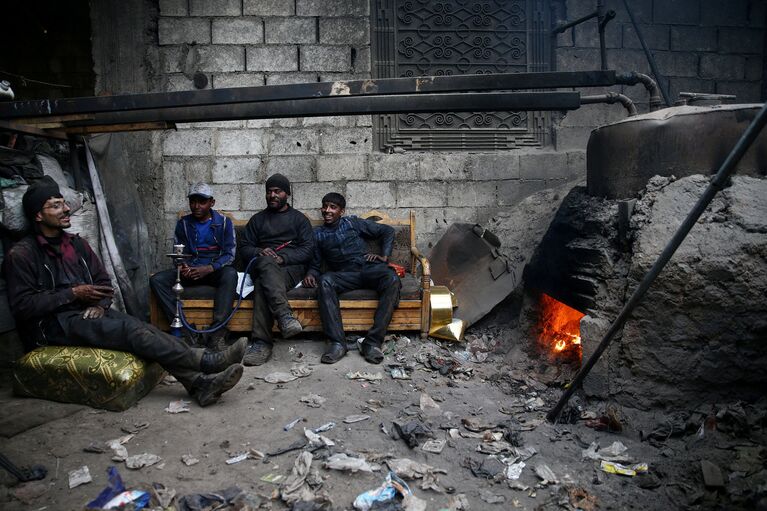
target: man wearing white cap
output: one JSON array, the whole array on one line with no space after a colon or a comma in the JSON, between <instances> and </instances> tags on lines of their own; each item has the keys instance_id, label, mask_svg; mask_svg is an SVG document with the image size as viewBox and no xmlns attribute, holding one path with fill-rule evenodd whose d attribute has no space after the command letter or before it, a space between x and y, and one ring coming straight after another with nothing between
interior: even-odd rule
<instances>
[{"instance_id":1,"label":"man wearing white cap","mask_svg":"<svg viewBox=\"0 0 767 511\"><path fill-rule=\"evenodd\" d=\"M221 326L209 336L208 347L218 350L226 349L227 345L228 328L223 324L232 311L237 281L237 273L232 264L235 258L236 244L236 236L231 219L214 210L215 200L209 185L200 181L190 186L188 196L191 213L181 218L177 223L174 236L174 244L184 244L184 253L192 256L182 265L181 272L182 285L187 286L207 285L215 287L213 319L212 327ZM176 297L172 289L176 279L176 269L159 272L151 277L150 284L158 299L162 308L169 320L175 316L176 308Z\"/></svg>"}]
</instances>

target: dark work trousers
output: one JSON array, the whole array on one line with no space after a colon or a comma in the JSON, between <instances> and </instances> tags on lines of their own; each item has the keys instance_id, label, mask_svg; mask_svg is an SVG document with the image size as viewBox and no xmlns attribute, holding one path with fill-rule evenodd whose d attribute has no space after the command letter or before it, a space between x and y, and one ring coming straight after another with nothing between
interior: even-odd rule
<instances>
[{"instance_id":1,"label":"dark work trousers","mask_svg":"<svg viewBox=\"0 0 767 511\"><path fill-rule=\"evenodd\" d=\"M381 347L392 315L399 302L401 285L401 281L394 271L385 264L381 263L367 263L361 271L341 272L329 272L322 274L319 280L319 308L324 331L331 341L345 344L345 340L338 296L341 293L357 289L373 289L377 291L379 296L379 302L375 312L373 326L367 333L365 340L366 344Z\"/></svg>"},{"instance_id":2,"label":"dark work trousers","mask_svg":"<svg viewBox=\"0 0 767 511\"><path fill-rule=\"evenodd\" d=\"M145 360L159 363L163 368L171 374L191 392L194 381L200 374L200 364L204 350L189 348L181 339L168 334L145 322L121 312L109 309L101 319L82 319L83 311L73 311L63 312L56 315L57 321L49 321L44 330L46 341L51 345L85 346L129 352Z\"/></svg>"},{"instance_id":3,"label":"dark work trousers","mask_svg":"<svg viewBox=\"0 0 767 511\"><path fill-rule=\"evenodd\" d=\"M201 279L195 280L181 278L181 282L184 287L190 286L207 285L215 287L213 318L212 326L216 326L224 322L232 311L233 307L233 302L236 298L237 272L232 266L224 266ZM150 278L150 285L158 299L162 309L170 321L175 317L176 307L176 297L172 289L176 281L176 269L160 271Z\"/></svg>"},{"instance_id":4,"label":"dark work trousers","mask_svg":"<svg viewBox=\"0 0 767 511\"><path fill-rule=\"evenodd\" d=\"M253 309L252 340L260 340L273 343L272 327L274 322L274 318L292 311L288 302L287 292L294 287L304 277L305 267L301 265L280 266L272 256L258 256L251 266L251 275L254 285L253 298L254 302Z\"/></svg>"}]
</instances>

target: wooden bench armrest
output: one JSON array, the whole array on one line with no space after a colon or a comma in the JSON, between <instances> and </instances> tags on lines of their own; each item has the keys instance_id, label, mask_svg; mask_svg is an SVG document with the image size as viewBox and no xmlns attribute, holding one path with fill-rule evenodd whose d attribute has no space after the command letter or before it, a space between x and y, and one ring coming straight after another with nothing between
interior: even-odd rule
<instances>
[{"instance_id":1,"label":"wooden bench armrest","mask_svg":"<svg viewBox=\"0 0 767 511\"><path fill-rule=\"evenodd\" d=\"M428 259L423 255L420 252L416 247L411 247L411 253L416 259L421 266L422 270L422 289L430 289L431 275L430 263Z\"/></svg>"}]
</instances>

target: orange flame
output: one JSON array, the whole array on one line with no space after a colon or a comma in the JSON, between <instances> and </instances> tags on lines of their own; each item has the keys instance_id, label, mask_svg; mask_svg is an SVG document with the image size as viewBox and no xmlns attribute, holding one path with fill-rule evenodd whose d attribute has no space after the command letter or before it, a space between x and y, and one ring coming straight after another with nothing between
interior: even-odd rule
<instances>
[{"instance_id":1,"label":"orange flame","mask_svg":"<svg viewBox=\"0 0 767 511\"><path fill-rule=\"evenodd\" d=\"M546 294L541 294L539 305L539 327L540 331L539 342L545 351L555 356L565 353L570 353L580 361L581 355L580 320L585 315Z\"/></svg>"}]
</instances>

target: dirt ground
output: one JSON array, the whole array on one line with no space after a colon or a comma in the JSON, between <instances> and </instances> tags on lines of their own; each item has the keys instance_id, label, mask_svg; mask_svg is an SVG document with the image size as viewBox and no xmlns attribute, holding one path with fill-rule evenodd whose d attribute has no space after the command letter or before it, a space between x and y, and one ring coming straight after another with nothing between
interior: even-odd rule
<instances>
[{"instance_id":1,"label":"dirt ground","mask_svg":"<svg viewBox=\"0 0 767 511\"><path fill-rule=\"evenodd\" d=\"M430 509L643 509L765 509L767 486L763 407L738 404L709 406L697 415L694 410L643 411L611 408L609 403L577 401L569 414L574 423L552 425L543 418L561 393L561 386L572 373L569 367L553 365L532 350L529 338L512 329L492 326L470 330L465 344L421 340L414 336L390 336L386 360L380 367L367 364L355 350L332 367L318 363L323 344L316 338L277 343L273 359L264 366L247 368L241 382L216 405L203 409L192 403L188 413L169 414L165 410L169 403L187 397L180 384L160 385L128 411L118 413L12 398L6 374L0 397L4 410L62 407L62 417L0 440L0 452L18 465L44 464L50 473L40 482L19 484L5 471L0 476L0 507L6 511L81 509L107 485L107 466L116 465L127 487L158 483L182 495L216 492L237 485L251 509L289 509L280 497L281 485L263 481L269 475L289 476L301 449L231 464L225 460L251 449L268 454L304 439L304 428L313 429L332 421L337 425L323 434L336 445L315 450L311 468L319 473L321 486L312 491L330 497L333 509L351 509L356 495L379 486L388 474L387 460L406 458L444 471L422 489L423 479L406 479L414 493ZM583 451L596 441L603 451L617 441L625 445L625 464L647 463L648 473L632 477L603 472L598 460L584 458ZM133 430L136 434L124 444L129 455L150 453L163 458L158 464L136 470L111 460L112 452L95 453L83 451L91 444L118 438ZM430 427L434 438L448 440L442 453L423 452L424 437L415 449L381 431L416 420ZM323 468L324 461L333 453L345 453L381 467L378 471L350 473ZM307 376L275 385L261 379L271 372L289 372L302 363ZM721 487L704 485L700 460L707 460L722 469ZM511 462L531 454L523 448L535 448L517 480L506 478L501 457ZM69 490L68 472L87 464L93 481ZM586 425L610 414L620 422L621 432L600 431ZM383 379L373 382L349 379L346 374L357 371L380 373ZM386 364L401 363L412 379L393 379ZM312 393L326 399L319 407L311 407L299 400ZM345 417L368 414L369 419L347 424ZM187 454L200 461L189 467L181 460ZM291 430L282 428L298 417L302 418ZM501 450L497 457L478 451L480 445L484 451ZM492 431L502 440L491 441ZM2 421L13 422L11 414Z\"/></svg>"}]
</instances>

